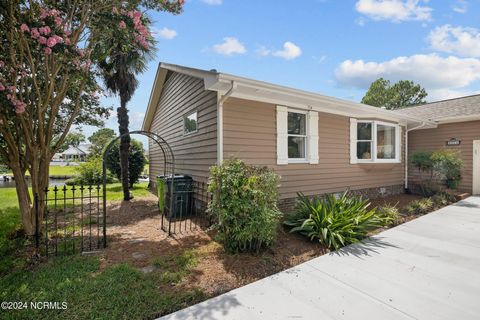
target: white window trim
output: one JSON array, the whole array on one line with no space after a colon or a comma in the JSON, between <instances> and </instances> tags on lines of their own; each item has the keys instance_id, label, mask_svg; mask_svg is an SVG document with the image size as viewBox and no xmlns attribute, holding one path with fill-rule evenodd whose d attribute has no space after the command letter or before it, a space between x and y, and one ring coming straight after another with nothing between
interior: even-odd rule
<instances>
[{"instance_id":1,"label":"white window trim","mask_svg":"<svg viewBox=\"0 0 480 320\"><path fill-rule=\"evenodd\" d=\"M351 139L354 139L351 142L351 163L401 163L402 152L401 147L401 129L400 125L381 121L373 120L355 119L351 119ZM395 159L377 159L377 125L381 125L393 127L395 128ZM372 123L372 136L371 159L357 159L357 127L358 123ZM359 140L362 141L368 141L366 140Z\"/></svg>"},{"instance_id":2,"label":"white window trim","mask_svg":"<svg viewBox=\"0 0 480 320\"><path fill-rule=\"evenodd\" d=\"M182 119L183 131L183 135L186 136L191 135L197 133L199 129L198 114L198 110L196 109L190 112L183 115ZM196 130L188 132L186 132L186 129L185 122L188 117L189 116L193 114L196 114Z\"/></svg>"},{"instance_id":3,"label":"white window trim","mask_svg":"<svg viewBox=\"0 0 480 320\"><path fill-rule=\"evenodd\" d=\"M318 112L310 110L291 108L285 106L277 105L276 111L277 117L277 165L298 164L319 164L319 154L318 150L319 146L319 138L318 134L319 122ZM304 114L306 115L306 135L288 135L288 112ZM298 136L305 137L305 158L288 158L288 136Z\"/></svg>"},{"instance_id":4,"label":"white window trim","mask_svg":"<svg viewBox=\"0 0 480 320\"><path fill-rule=\"evenodd\" d=\"M307 111L295 109L287 108L287 151L288 163L308 163L309 153L309 148L308 143L309 137L308 133L309 133L308 113ZM294 134L289 134L288 131L288 113L293 113L304 114L305 116L305 133L304 135ZM300 137L305 138L304 143L305 153L305 157L303 158L289 158L288 155L288 138L290 137Z\"/></svg>"}]
</instances>

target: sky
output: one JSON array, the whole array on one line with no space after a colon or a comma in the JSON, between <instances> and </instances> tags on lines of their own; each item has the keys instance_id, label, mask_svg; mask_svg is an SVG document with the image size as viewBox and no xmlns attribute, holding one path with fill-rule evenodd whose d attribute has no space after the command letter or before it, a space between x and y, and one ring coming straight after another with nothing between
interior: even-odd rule
<instances>
[{"instance_id":1,"label":"sky","mask_svg":"<svg viewBox=\"0 0 480 320\"><path fill-rule=\"evenodd\" d=\"M176 16L166 13L148 13L153 21L152 31L158 41L156 58L149 63L147 71L138 77L140 84L128 106L130 113L130 130L140 130L144 118L158 63L164 62L234 74L358 102L362 99L371 82L382 77L394 82L400 80L411 80L423 86L429 94L426 100L433 101L480 93L480 0L296 0L187 0L182 14ZM116 109L119 104L118 97L106 97L101 102ZM105 125L117 131L115 111ZM98 128L82 127L83 132L87 137ZM139 138L146 146L146 139Z\"/></svg>"}]
</instances>

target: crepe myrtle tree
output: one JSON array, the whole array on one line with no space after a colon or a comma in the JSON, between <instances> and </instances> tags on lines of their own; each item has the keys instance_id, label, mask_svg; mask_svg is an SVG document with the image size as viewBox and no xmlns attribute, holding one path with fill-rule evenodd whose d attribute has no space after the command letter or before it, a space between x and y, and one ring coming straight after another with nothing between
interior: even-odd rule
<instances>
[{"instance_id":1,"label":"crepe myrtle tree","mask_svg":"<svg viewBox=\"0 0 480 320\"><path fill-rule=\"evenodd\" d=\"M101 33L99 26L122 29L115 19L108 19L113 7L121 8L129 12L141 8L177 12L181 10L183 1L148 0L138 1L85 1L12 0L0 2L0 156L12 170L15 179L22 224L27 235L34 235L36 228L36 221L33 200L29 193L25 175L27 169L31 175L32 193L38 195L39 214L38 221L43 220L45 189L48 185L49 167L50 160L63 143L72 125L100 125L102 121L109 113L109 109L100 105L99 100L101 89L96 80L100 74L97 72L100 59L96 45L107 36ZM103 58L107 57L112 52L104 46ZM137 32L127 24L125 28L133 33Z\"/></svg>"}]
</instances>

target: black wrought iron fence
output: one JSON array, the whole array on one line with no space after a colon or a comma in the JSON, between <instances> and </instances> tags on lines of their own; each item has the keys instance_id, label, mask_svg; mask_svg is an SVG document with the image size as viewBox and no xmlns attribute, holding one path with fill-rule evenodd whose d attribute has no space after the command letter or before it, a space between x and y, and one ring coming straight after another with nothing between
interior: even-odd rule
<instances>
[{"instance_id":1,"label":"black wrought iron fence","mask_svg":"<svg viewBox=\"0 0 480 320\"><path fill-rule=\"evenodd\" d=\"M103 190L101 186L82 186L68 186L48 188L45 191L45 195L43 200L39 199L38 195L35 195L35 210L37 222L37 226L35 243L40 253L46 256L55 255L62 255L94 251L106 247L106 216L102 206L103 198Z\"/></svg>"},{"instance_id":2,"label":"black wrought iron fence","mask_svg":"<svg viewBox=\"0 0 480 320\"><path fill-rule=\"evenodd\" d=\"M211 226L211 220L207 213L208 204L211 200L212 196L207 189L207 183L203 182L193 181L191 188L186 187L182 188L179 184L175 184L173 200L173 209L171 213L161 208L162 214L161 228L170 235L175 234L182 234L197 230L200 228L205 228ZM170 197L168 193L165 201L167 204ZM167 188L167 193L169 192Z\"/></svg>"}]
</instances>

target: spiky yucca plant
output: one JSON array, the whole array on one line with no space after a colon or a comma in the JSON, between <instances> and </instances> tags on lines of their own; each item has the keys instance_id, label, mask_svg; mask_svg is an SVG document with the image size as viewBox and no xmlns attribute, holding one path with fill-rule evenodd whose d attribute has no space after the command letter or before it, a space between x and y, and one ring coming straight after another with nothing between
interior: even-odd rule
<instances>
[{"instance_id":1,"label":"spiky yucca plant","mask_svg":"<svg viewBox=\"0 0 480 320\"><path fill-rule=\"evenodd\" d=\"M328 195L323 198L317 197L309 198L300 193L298 195L298 200L296 211L285 219L284 224L291 228L290 232L297 232L307 237L311 240L317 240L330 249L338 249L342 247L359 241L365 238L369 232L389 223L388 219L378 214L376 208L370 209L368 200L364 200L360 197L349 194L349 192L345 192L338 198L334 195Z\"/></svg>"}]
</instances>

